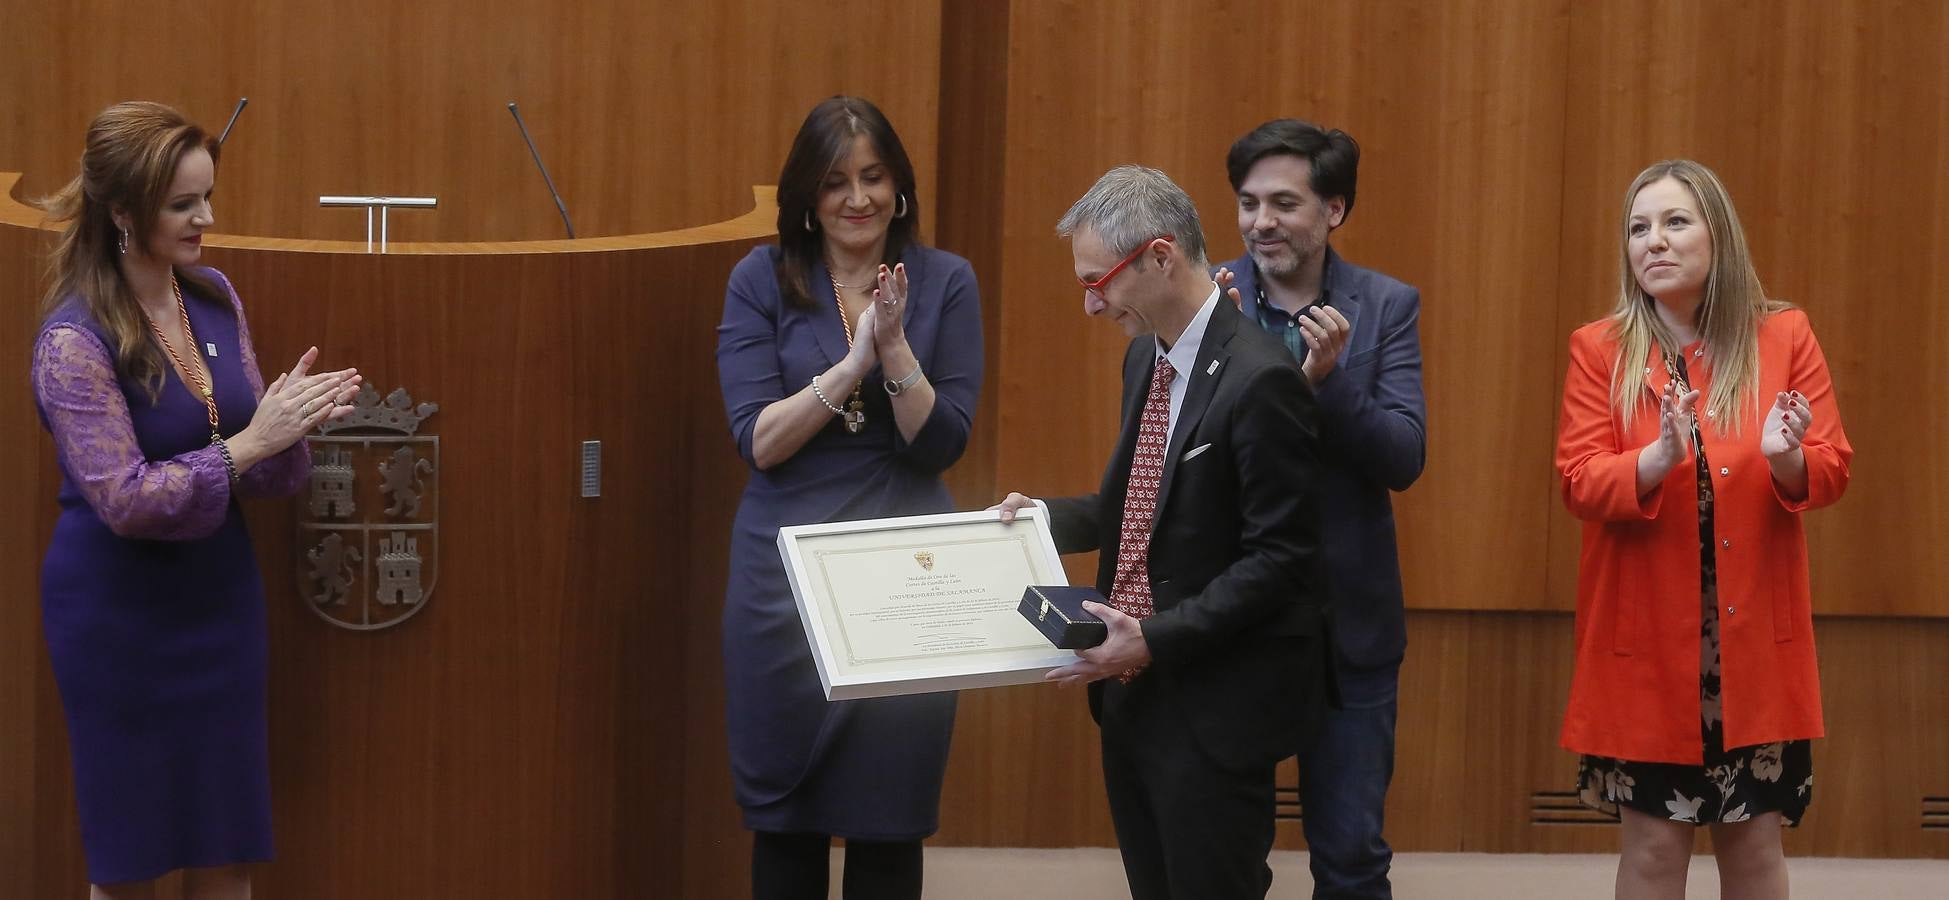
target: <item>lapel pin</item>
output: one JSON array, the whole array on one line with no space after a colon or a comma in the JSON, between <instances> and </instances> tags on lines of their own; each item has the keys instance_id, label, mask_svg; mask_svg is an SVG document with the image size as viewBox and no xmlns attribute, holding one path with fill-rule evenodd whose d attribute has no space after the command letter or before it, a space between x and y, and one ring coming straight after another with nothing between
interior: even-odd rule
<instances>
[{"instance_id":1,"label":"lapel pin","mask_svg":"<svg viewBox=\"0 0 1949 900\"><path fill-rule=\"evenodd\" d=\"M1220 362L1214 358L1209 365L1206 371L1208 376L1216 373L1220 366Z\"/></svg>"}]
</instances>

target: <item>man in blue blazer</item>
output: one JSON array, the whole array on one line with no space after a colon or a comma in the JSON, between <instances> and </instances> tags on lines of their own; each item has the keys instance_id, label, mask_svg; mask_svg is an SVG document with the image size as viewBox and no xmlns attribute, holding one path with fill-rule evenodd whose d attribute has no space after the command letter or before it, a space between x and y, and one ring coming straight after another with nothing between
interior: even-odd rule
<instances>
[{"instance_id":1,"label":"man in blue blazer","mask_svg":"<svg viewBox=\"0 0 1949 900\"><path fill-rule=\"evenodd\" d=\"M1392 775L1399 667L1405 652L1404 602L1390 493L1407 489L1423 470L1426 441L1417 289L1386 275L1345 262L1329 246L1329 234L1344 222L1355 201L1359 148L1347 134L1289 118L1267 122L1235 142L1226 159L1246 255L1219 268L1233 274L1232 297L1245 317L1285 343L1314 390L1319 412L1319 477L1316 494L1341 705L1330 712L1320 737L1298 752L1304 829L1318 898L1389 898L1390 848L1382 836L1385 795Z\"/></svg>"}]
</instances>

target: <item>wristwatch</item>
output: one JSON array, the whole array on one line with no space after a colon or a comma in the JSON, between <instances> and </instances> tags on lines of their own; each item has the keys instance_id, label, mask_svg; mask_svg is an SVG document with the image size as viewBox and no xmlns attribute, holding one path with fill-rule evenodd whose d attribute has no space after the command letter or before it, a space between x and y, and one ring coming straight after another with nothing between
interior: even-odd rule
<instances>
[{"instance_id":1,"label":"wristwatch","mask_svg":"<svg viewBox=\"0 0 1949 900\"><path fill-rule=\"evenodd\" d=\"M889 380L883 381L883 387L889 396L896 396L916 385L922 376L922 369L918 365L911 373L898 381Z\"/></svg>"}]
</instances>

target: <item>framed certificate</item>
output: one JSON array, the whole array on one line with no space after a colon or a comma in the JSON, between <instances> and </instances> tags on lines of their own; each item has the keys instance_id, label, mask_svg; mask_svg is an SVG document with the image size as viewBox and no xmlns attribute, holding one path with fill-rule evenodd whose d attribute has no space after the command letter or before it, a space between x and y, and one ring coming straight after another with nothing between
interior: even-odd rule
<instances>
[{"instance_id":1,"label":"framed certificate","mask_svg":"<svg viewBox=\"0 0 1949 900\"><path fill-rule=\"evenodd\" d=\"M996 510L784 527L777 540L827 699L840 700L1036 682L1049 670L1075 661L1075 653L1057 649L1016 610L1026 586L1068 583L1040 509L1019 510L1013 523L1002 523Z\"/></svg>"}]
</instances>

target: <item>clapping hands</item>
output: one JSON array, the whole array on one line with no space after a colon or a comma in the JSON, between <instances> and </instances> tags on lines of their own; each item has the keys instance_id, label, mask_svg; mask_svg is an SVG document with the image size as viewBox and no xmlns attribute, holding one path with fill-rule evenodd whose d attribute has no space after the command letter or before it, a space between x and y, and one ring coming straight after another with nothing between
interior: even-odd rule
<instances>
[{"instance_id":1,"label":"clapping hands","mask_svg":"<svg viewBox=\"0 0 1949 900\"><path fill-rule=\"evenodd\" d=\"M1696 407L1700 392L1675 381L1667 384L1660 401L1658 437L1643 451L1652 481L1660 480L1673 469L1691 458L1696 417Z\"/></svg>"},{"instance_id":2,"label":"clapping hands","mask_svg":"<svg viewBox=\"0 0 1949 900\"><path fill-rule=\"evenodd\" d=\"M870 302L857 318L851 336L852 343L844 362L854 370L850 380L862 379L879 362L878 333L880 326L878 311L881 304Z\"/></svg>"},{"instance_id":3,"label":"clapping hands","mask_svg":"<svg viewBox=\"0 0 1949 900\"><path fill-rule=\"evenodd\" d=\"M903 262L890 268L883 264L877 269L874 296L875 325L874 342L881 357L904 340L904 315L909 289L907 274Z\"/></svg>"},{"instance_id":4,"label":"clapping hands","mask_svg":"<svg viewBox=\"0 0 1949 900\"><path fill-rule=\"evenodd\" d=\"M1341 312L1329 306L1313 305L1295 318L1308 350L1301 367L1311 386L1317 388L1333 370L1350 337L1351 325ZM1235 286L1236 275L1226 267L1220 266L1213 278L1236 308L1243 310L1242 296Z\"/></svg>"},{"instance_id":5,"label":"clapping hands","mask_svg":"<svg viewBox=\"0 0 1949 900\"><path fill-rule=\"evenodd\" d=\"M290 446L323 422L349 414L353 410L349 405L363 379L354 368L313 374L308 369L317 360L318 350L312 346L290 371L281 374L268 386L247 429L273 453Z\"/></svg>"},{"instance_id":6,"label":"clapping hands","mask_svg":"<svg viewBox=\"0 0 1949 900\"><path fill-rule=\"evenodd\" d=\"M1778 459L1800 450L1812 418L1812 411L1804 396L1797 391L1777 392L1775 401L1769 410L1762 428L1761 452L1770 459Z\"/></svg>"}]
</instances>

